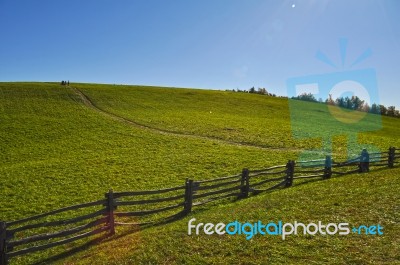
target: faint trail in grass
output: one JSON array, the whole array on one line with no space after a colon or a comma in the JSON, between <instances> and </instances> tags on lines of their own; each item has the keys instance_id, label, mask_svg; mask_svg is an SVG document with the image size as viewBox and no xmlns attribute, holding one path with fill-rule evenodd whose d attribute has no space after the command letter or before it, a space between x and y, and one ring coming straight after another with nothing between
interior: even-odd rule
<instances>
[{"instance_id":1,"label":"faint trail in grass","mask_svg":"<svg viewBox=\"0 0 400 265\"><path fill-rule=\"evenodd\" d=\"M272 147L264 146L248 143L243 143L226 140L215 137L208 136L204 136L173 131L171 131L153 127L139 123L123 117L102 109L94 104L94 102L85 94L80 90L73 87L69 87L81 98L84 105L97 111L116 120L135 127L146 130L156 133L166 135L199 139L205 140L209 140L229 145L254 148L263 150L284 151L303 151L303 149L289 148L276 148Z\"/></svg>"}]
</instances>

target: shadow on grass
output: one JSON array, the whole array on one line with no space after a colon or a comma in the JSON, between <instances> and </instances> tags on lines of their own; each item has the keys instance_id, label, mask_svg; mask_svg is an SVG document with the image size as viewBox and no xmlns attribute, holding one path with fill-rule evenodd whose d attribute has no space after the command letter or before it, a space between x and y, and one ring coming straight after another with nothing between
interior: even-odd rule
<instances>
[{"instance_id":1,"label":"shadow on grass","mask_svg":"<svg viewBox=\"0 0 400 265\"><path fill-rule=\"evenodd\" d=\"M57 261L61 260L79 252L83 250L85 250L94 245L96 245L100 243L105 241L108 237L109 238L108 234L104 234L81 245L75 247L71 249L52 256L48 258L33 263L34 265L38 265L51 264Z\"/></svg>"},{"instance_id":2,"label":"shadow on grass","mask_svg":"<svg viewBox=\"0 0 400 265\"><path fill-rule=\"evenodd\" d=\"M112 236L108 233L105 233L102 235L85 243L72 248L68 250L39 261L32 264L37 265L51 264L61 260L77 253L89 249L91 246L103 244L112 241L116 239L122 238L128 235L139 232L143 228L159 226L167 224L176 221L185 217L184 212L179 212L178 214L158 220L154 222L140 225L141 224L136 224L128 225L130 229L124 229L118 234Z\"/></svg>"}]
</instances>

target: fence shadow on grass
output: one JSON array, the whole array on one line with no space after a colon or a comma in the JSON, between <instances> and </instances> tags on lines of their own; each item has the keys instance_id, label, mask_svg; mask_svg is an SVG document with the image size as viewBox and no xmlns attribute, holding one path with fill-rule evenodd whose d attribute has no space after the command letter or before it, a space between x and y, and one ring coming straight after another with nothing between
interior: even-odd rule
<instances>
[{"instance_id":1,"label":"fence shadow on grass","mask_svg":"<svg viewBox=\"0 0 400 265\"><path fill-rule=\"evenodd\" d=\"M92 246L103 243L104 242L108 239L111 238L106 234L104 234L99 237L91 240L80 245L72 248L68 250L42 260L32 263L35 265L44 265L51 264L55 262L59 261L68 257L84 250L86 250Z\"/></svg>"}]
</instances>

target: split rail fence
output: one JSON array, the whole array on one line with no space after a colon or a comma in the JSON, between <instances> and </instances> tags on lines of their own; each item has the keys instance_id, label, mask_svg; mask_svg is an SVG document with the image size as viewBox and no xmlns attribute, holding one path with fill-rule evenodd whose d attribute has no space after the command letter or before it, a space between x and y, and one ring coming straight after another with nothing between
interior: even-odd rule
<instances>
[{"instance_id":1,"label":"split rail fence","mask_svg":"<svg viewBox=\"0 0 400 265\"><path fill-rule=\"evenodd\" d=\"M69 243L98 234L109 235L114 235L116 225L150 225L156 223L172 221L186 215L191 212L193 207L205 204L214 201L231 197L241 199L248 197L250 193L255 194L283 187L287 188L293 185L294 180L305 179L328 179L333 176L368 172L371 167L393 167L399 163L400 154L396 153L398 148L390 147L388 152L369 153L364 149L359 157L343 162L334 162L330 156L320 160L306 161L296 161L289 160L286 165L280 165L258 170L243 169L241 173L236 175L200 181L187 179L184 185L165 189L141 191L115 192L111 190L105 194L105 198L97 201L67 207L19 220L8 222L0 221L0 265L6 265L11 258L34 252L40 251Z\"/></svg>"}]
</instances>

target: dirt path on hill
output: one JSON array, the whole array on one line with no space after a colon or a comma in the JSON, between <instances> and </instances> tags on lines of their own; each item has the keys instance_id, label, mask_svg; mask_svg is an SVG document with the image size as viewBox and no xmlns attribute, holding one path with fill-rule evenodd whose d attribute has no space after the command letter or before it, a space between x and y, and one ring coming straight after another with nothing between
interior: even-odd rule
<instances>
[{"instance_id":1,"label":"dirt path on hill","mask_svg":"<svg viewBox=\"0 0 400 265\"><path fill-rule=\"evenodd\" d=\"M196 139L209 140L224 144L237 146L254 148L262 150L277 151L303 151L303 149L289 148L277 148L262 146L257 145L248 143L243 143L225 140L210 136L205 136L176 132L166 130L152 127L133 121L123 117L104 110L95 105L91 99L79 89L73 87L69 87L83 100L84 105L97 111L116 120L124 123L134 127L150 131L154 133L158 133L158 134L174 136L192 138Z\"/></svg>"}]
</instances>

